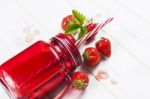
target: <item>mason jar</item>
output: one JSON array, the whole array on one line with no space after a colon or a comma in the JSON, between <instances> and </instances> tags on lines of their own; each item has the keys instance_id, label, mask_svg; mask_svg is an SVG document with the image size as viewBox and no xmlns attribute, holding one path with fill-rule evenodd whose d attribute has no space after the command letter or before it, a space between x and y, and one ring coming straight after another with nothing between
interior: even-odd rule
<instances>
[{"instance_id":1,"label":"mason jar","mask_svg":"<svg viewBox=\"0 0 150 99\"><path fill-rule=\"evenodd\" d=\"M62 94L62 92L70 82L69 76L78 66L82 64L82 59L80 54L77 48L73 42L64 34L61 33L55 36L56 37L51 38L49 42L42 41L38 41L26 49L7 61L0 66L0 80L1 84L5 90L12 99L44 99L44 97L49 97L49 95L53 95L55 89L63 83L63 87L60 87L59 91L55 93L54 97L58 97L57 95L61 96L60 93Z\"/></svg>"}]
</instances>

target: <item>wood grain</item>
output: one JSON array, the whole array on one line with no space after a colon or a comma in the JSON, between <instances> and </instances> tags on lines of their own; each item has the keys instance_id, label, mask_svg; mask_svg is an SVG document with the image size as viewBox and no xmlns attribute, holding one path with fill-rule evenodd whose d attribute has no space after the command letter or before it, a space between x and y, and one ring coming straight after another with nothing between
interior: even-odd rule
<instances>
[{"instance_id":1,"label":"wood grain","mask_svg":"<svg viewBox=\"0 0 150 99\"><path fill-rule=\"evenodd\" d=\"M149 62L150 56L149 52L150 48L149 42L150 42L149 36L150 38L150 20L149 18L150 14L146 11L150 8L148 0L99 0L87 0L89 1L81 0L72 1L70 0L23 0L0 0L0 26L3 28L0 28L0 63L2 63L30 45L36 41L40 39L48 41L48 39L60 32L62 32L60 25L62 18L70 13L71 13L71 9L76 9L84 13L89 17L93 17L94 15L95 20L100 22L104 20L110 16L114 17L114 21L107 26L101 31L99 33L94 42L96 42L99 38L103 36L109 38L112 42L112 57L103 61L93 70L86 68L84 70L89 74L90 79L90 83L88 87L84 93L74 90L70 89L64 97L64 99L90 99L94 97L94 99L101 99L99 98L108 99L149 99L150 97L149 90L150 92L150 76L150 64ZM94 76L101 70L105 70L109 74L109 78L104 80L97 81ZM87 45L83 45L80 50L81 54L87 46L94 46L94 43ZM115 81L118 83L114 85L110 82ZM3 95L4 99L8 99L7 95Z\"/></svg>"}]
</instances>

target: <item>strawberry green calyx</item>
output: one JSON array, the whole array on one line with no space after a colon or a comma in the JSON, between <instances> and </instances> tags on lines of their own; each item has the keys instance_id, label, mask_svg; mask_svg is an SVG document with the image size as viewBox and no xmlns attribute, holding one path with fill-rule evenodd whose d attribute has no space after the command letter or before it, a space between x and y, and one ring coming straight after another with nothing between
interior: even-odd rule
<instances>
[{"instance_id":1,"label":"strawberry green calyx","mask_svg":"<svg viewBox=\"0 0 150 99\"><path fill-rule=\"evenodd\" d=\"M83 58L85 62L89 59L89 55L88 52L85 51L82 56L83 56Z\"/></svg>"},{"instance_id":2,"label":"strawberry green calyx","mask_svg":"<svg viewBox=\"0 0 150 99\"><path fill-rule=\"evenodd\" d=\"M74 72L71 76L72 83L72 87L73 87L80 90L84 89L88 86L89 80L88 75L82 71L76 71L78 72Z\"/></svg>"},{"instance_id":3,"label":"strawberry green calyx","mask_svg":"<svg viewBox=\"0 0 150 99\"><path fill-rule=\"evenodd\" d=\"M85 89L87 86L88 85L85 81L81 80L74 80L73 85L72 86L76 88L82 90L80 89Z\"/></svg>"}]
</instances>

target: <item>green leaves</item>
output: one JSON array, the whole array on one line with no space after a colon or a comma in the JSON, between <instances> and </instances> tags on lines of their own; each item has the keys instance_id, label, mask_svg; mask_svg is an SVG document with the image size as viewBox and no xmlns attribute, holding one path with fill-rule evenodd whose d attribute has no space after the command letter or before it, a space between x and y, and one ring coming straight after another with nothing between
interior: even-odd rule
<instances>
[{"instance_id":1,"label":"green leaves","mask_svg":"<svg viewBox=\"0 0 150 99\"><path fill-rule=\"evenodd\" d=\"M65 32L65 34L72 34L73 35L78 34L77 40L78 39L79 39L86 35L87 33L86 25L85 27L84 24L88 21L86 20L90 20L88 19L81 13L75 10L72 10L72 13L74 18L74 22L69 21L68 26L68 27Z\"/></svg>"},{"instance_id":2,"label":"green leaves","mask_svg":"<svg viewBox=\"0 0 150 99\"><path fill-rule=\"evenodd\" d=\"M87 34L87 30L86 27L81 27L80 30L79 37L78 35L78 40Z\"/></svg>"},{"instance_id":3,"label":"green leaves","mask_svg":"<svg viewBox=\"0 0 150 99\"><path fill-rule=\"evenodd\" d=\"M75 10L72 10L72 13L74 17L78 24L83 25L85 18L85 16L79 12Z\"/></svg>"},{"instance_id":4,"label":"green leaves","mask_svg":"<svg viewBox=\"0 0 150 99\"><path fill-rule=\"evenodd\" d=\"M80 27L80 25L78 24L73 24L71 25L66 29L65 34L72 34L77 31Z\"/></svg>"}]
</instances>

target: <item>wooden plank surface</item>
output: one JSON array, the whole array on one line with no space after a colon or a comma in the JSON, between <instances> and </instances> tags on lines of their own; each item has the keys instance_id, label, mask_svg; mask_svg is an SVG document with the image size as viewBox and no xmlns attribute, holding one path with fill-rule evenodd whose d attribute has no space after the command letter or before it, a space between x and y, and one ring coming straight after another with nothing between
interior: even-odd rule
<instances>
[{"instance_id":1,"label":"wooden plank surface","mask_svg":"<svg viewBox=\"0 0 150 99\"><path fill-rule=\"evenodd\" d=\"M150 34L150 20L149 18L150 14L146 11L150 8L148 0L137 0L139 1L131 0L94 0L83 1L79 0L74 1L68 0L25 0L0 0L0 26L2 27L0 30L0 57L1 55L0 63L2 63L11 57L25 48L29 46L36 41L40 39L48 41L49 38L53 36L62 31L60 25L62 18L70 13L71 13L71 9L76 9L84 13L89 17L94 17L96 21L102 21L110 16L114 16L114 21L104 28L99 34L96 38L94 42L96 42L101 36L108 37L112 42L112 57L104 61L103 61L93 70L86 68L85 71L89 74L90 80L89 86L84 93L77 91L69 91L64 97L64 99L90 99L94 97L94 99L101 99L99 98L108 99L150 99L150 84L150 62L149 64L150 55L148 51L150 50L149 40ZM105 70L109 75L109 79L97 81L95 77L100 70ZM81 54L87 46L94 46L94 43L87 45L83 45L80 50ZM8 99L8 97L1 92L3 99ZM111 84L113 80L118 84Z\"/></svg>"}]
</instances>

